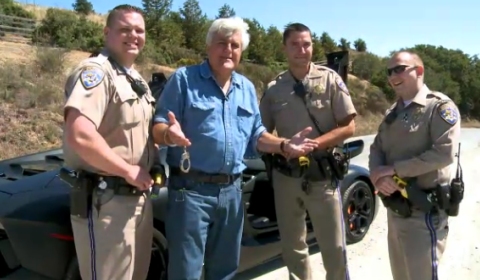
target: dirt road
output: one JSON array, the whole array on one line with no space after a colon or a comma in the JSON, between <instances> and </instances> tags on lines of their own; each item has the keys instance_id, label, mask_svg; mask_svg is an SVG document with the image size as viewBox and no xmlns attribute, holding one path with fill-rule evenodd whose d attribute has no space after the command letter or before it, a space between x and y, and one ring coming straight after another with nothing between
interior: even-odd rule
<instances>
[{"instance_id":1,"label":"dirt road","mask_svg":"<svg viewBox=\"0 0 480 280\"><path fill-rule=\"evenodd\" d=\"M440 265L440 280L472 280L480 278L480 186L476 185L480 178L480 156L480 130L462 130L462 166L464 170L464 178L466 186L465 198L461 206L459 217L450 219L450 233L445 253ZM390 267L388 257L387 244L386 213L383 206L364 240L357 244L348 246L348 255L351 280L357 280L374 279L391 280ZM288 279L286 267L282 267L253 278L257 280L271 280L275 279L284 280ZM314 279L326 279L320 252L312 255L312 261L314 273ZM355 164L366 166L368 153L367 147L364 154L355 160ZM371 137L365 137L366 145L371 141Z\"/></svg>"}]
</instances>

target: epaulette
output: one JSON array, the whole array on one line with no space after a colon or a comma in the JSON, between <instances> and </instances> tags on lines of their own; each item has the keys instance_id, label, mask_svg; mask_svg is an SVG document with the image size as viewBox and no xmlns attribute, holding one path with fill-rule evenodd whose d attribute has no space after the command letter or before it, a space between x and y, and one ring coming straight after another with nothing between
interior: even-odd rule
<instances>
[{"instance_id":1,"label":"epaulette","mask_svg":"<svg viewBox=\"0 0 480 280\"><path fill-rule=\"evenodd\" d=\"M319 65L315 65L315 68L318 70L332 72L336 74L338 74L337 72L330 68L325 66Z\"/></svg>"},{"instance_id":2,"label":"epaulette","mask_svg":"<svg viewBox=\"0 0 480 280\"><path fill-rule=\"evenodd\" d=\"M276 76L275 77L275 78L267 84L267 89L274 85L279 81L282 79L284 74L288 73L288 70L286 70L281 72Z\"/></svg>"},{"instance_id":3,"label":"epaulette","mask_svg":"<svg viewBox=\"0 0 480 280\"><path fill-rule=\"evenodd\" d=\"M87 64L91 63L98 64L100 67L108 61L108 56L102 55L104 54L100 54L97 56L86 58L83 62L82 60L82 64Z\"/></svg>"},{"instance_id":4,"label":"epaulette","mask_svg":"<svg viewBox=\"0 0 480 280\"><path fill-rule=\"evenodd\" d=\"M435 91L427 94L427 98L434 98L438 100L433 103L433 105L437 108L442 105L451 102L453 102L453 100L445 94L444 94L440 92L435 92Z\"/></svg>"},{"instance_id":5,"label":"epaulette","mask_svg":"<svg viewBox=\"0 0 480 280\"><path fill-rule=\"evenodd\" d=\"M451 101L451 98L447 95L440 92L432 91L434 92L431 92L427 94L427 98L435 98L441 100Z\"/></svg>"}]
</instances>

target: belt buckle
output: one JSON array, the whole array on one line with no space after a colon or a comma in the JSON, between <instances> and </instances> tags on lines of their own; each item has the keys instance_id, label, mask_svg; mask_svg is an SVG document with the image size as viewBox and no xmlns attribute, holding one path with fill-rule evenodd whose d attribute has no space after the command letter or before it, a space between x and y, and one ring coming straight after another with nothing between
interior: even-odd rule
<instances>
[{"instance_id":1,"label":"belt buckle","mask_svg":"<svg viewBox=\"0 0 480 280\"><path fill-rule=\"evenodd\" d=\"M227 174L223 174L225 175L220 175L222 179L221 181L220 179L220 184L227 185L231 184L232 182L232 176Z\"/></svg>"}]
</instances>

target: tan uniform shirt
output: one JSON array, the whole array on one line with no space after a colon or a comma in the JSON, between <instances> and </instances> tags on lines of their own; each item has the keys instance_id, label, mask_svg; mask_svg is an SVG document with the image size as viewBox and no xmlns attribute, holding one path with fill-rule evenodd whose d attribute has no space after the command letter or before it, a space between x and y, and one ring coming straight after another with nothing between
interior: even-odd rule
<instances>
[{"instance_id":1,"label":"tan uniform shirt","mask_svg":"<svg viewBox=\"0 0 480 280\"><path fill-rule=\"evenodd\" d=\"M324 134L338 127L338 123L350 115L357 113L354 107L352 100L346 87L341 77L334 71L329 68L321 66L317 66L312 63L308 74L306 78L308 81L308 92L305 98L308 108L308 111L305 105L304 100L295 94L293 88L296 82L294 78L289 71L282 72L270 83L260 103L260 110L263 123L269 133L276 129L279 136L289 138L310 125L313 129L310 138L316 138L321 135L309 116L309 110L316 120L318 125Z\"/></svg>"},{"instance_id":2,"label":"tan uniform shirt","mask_svg":"<svg viewBox=\"0 0 480 280\"><path fill-rule=\"evenodd\" d=\"M72 71L65 85L66 102L64 109L73 108L78 110L86 117L94 123L99 133L113 150L117 154L128 163L150 169L154 161L156 154L153 138L150 133L155 101L150 91L140 97L134 92L126 74L126 70L112 64L108 59L108 53L104 50L99 56L90 58L83 61ZM66 164L71 168L78 170L82 169L92 172L109 175L89 165L64 141L63 147ZM148 90L148 83L134 70L129 73L134 79L141 80Z\"/></svg>"},{"instance_id":3,"label":"tan uniform shirt","mask_svg":"<svg viewBox=\"0 0 480 280\"><path fill-rule=\"evenodd\" d=\"M438 184L449 183L451 174L451 165L454 161L458 146L460 135L461 121L458 109L447 95L437 92L431 92L425 85L406 108L401 99L388 110L386 115L393 111L391 124L386 123L387 116L381 123L377 134L370 148L369 167L371 171L381 165L393 165L398 176L405 178L411 178L416 177L419 186L426 189L433 188Z\"/></svg>"}]
</instances>

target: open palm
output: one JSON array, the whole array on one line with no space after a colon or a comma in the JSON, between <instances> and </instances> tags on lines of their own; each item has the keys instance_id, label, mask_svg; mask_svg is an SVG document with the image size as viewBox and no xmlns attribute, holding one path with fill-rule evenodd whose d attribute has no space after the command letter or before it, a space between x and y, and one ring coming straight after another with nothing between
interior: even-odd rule
<instances>
[{"instance_id":1,"label":"open palm","mask_svg":"<svg viewBox=\"0 0 480 280\"><path fill-rule=\"evenodd\" d=\"M312 127L307 127L293 136L284 147L285 152L289 158L298 157L306 154L314 150L319 144L314 140L307 138L307 135L312 131Z\"/></svg>"}]
</instances>

